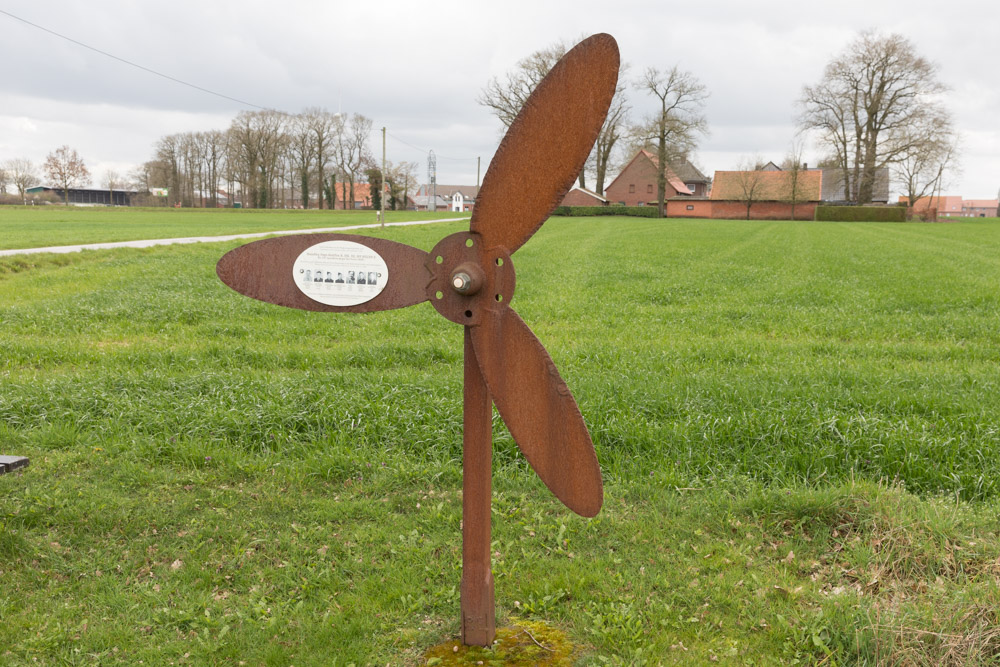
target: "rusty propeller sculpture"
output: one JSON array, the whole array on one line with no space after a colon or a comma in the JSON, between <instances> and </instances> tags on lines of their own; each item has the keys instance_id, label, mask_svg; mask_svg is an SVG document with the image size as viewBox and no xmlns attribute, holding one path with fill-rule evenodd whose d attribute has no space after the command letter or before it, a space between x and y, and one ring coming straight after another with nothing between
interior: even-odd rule
<instances>
[{"instance_id":1,"label":"rusty propeller sculpture","mask_svg":"<svg viewBox=\"0 0 1000 667\"><path fill-rule=\"evenodd\" d=\"M429 253L390 240L342 234L293 235L262 240L232 250L219 261L216 272L224 283L244 295L275 304L312 311L363 312L390 310L429 301L446 319L465 326L464 367L462 639L465 644L491 645L495 635L494 589L490 561L492 404L496 405L515 442L546 486L570 509L586 518L597 514L603 502L602 478L591 439L575 400L540 341L509 305L516 285L511 255L538 230L581 171L604 121L617 84L620 57L614 38L600 33L586 39L569 51L537 86L510 127L486 172L470 222L470 230L446 237Z\"/></svg>"}]
</instances>

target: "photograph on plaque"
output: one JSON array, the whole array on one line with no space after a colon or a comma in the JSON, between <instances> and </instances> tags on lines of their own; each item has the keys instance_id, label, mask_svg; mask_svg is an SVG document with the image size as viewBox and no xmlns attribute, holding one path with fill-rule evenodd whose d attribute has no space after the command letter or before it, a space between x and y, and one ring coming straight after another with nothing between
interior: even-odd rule
<instances>
[{"instance_id":1,"label":"photograph on plaque","mask_svg":"<svg viewBox=\"0 0 1000 667\"><path fill-rule=\"evenodd\" d=\"M381 256L369 247L351 241L338 240L319 243L309 247L298 256L293 265L295 283L301 292L315 301L334 306L352 306L374 299L384 288L388 278L387 265Z\"/></svg>"}]
</instances>

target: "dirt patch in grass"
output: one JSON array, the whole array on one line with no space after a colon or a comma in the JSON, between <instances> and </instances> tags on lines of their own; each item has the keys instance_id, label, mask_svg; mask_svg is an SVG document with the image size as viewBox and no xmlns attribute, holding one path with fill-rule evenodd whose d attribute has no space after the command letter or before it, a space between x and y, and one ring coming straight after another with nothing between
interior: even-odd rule
<instances>
[{"instance_id":1,"label":"dirt patch in grass","mask_svg":"<svg viewBox=\"0 0 1000 667\"><path fill-rule=\"evenodd\" d=\"M510 666L527 665L545 667L568 667L579 652L579 648L573 645L564 632L540 621L520 621L514 625L497 630L496 639L492 647L463 646L459 640L451 640L435 646L425 653L421 665L441 665L477 665Z\"/></svg>"}]
</instances>

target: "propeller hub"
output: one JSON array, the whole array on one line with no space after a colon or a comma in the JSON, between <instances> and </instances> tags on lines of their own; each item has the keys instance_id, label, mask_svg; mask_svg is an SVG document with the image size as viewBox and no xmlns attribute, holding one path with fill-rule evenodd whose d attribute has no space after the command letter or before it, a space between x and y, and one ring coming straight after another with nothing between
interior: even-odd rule
<instances>
[{"instance_id":1,"label":"propeller hub","mask_svg":"<svg viewBox=\"0 0 1000 667\"><path fill-rule=\"evenodd\" d=\"M507 307L513 295L515 284L514 268L508 252L502 247L484 248L482 236L473 232L459 232L441 240L430 253L425 265L431 274L431 279L426 288L427 297L438 312L451 321L468 326L477 326L485 313Z\"/></svg>"}]
</instances>

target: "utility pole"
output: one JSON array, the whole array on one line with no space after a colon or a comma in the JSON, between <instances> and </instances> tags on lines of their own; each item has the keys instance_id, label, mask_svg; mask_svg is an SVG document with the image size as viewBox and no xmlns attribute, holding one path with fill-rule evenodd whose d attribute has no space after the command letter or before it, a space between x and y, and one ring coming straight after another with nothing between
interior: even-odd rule
<instances>
[{"instance_id":1,"label":"utility pole","mask_svg":"<svg viewBox=\"0 0 1000 667\"><path fill-rule=\"evenodd\" d=\"M386 127L383 125L382 132L383 153L382 158L380 205L381 205L380 222L381 226L385 227L385 205L386 175Z\"/></svg>"},{"instance_id":2,"label":"utility pole","mask_svg":"<svg viewBox=\"0 0 1000 667\"><path fill-rule=\"evenodd\" d=\"M476 197L478 197L478 192L480 184L480 175L481 157L477 157L477 170L476 193Z\"/></svg>"},{"instance_id":3,"label":"utility pole","mask_svg":"<svg viewBox=\"0 0 1000 667\"><path fill-rule=\"evenodd\" d=\"M428 194L431 198L427 210L432 211L436 211L436 157L433 150L430 150L428 156Z\"/></svg>"}]
</instances>

